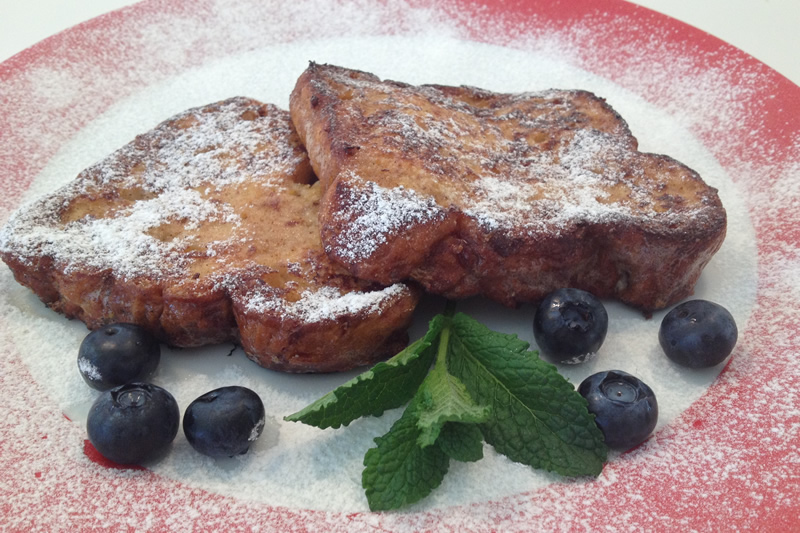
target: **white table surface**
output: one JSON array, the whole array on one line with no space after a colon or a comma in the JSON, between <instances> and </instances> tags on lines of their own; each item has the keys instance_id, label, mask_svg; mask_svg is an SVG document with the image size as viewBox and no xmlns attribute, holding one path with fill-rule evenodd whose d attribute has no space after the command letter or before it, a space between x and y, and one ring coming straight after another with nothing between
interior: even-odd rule
<instances>
[{"instance_id":1,"label":"white table surface","mask_svg":"<svg viewBox=\"0 0 800 533\"><path fill-rule=\"evenodd\" d=\"M800 85L800 57L797 52L797 35L800 30L800 0L637 0L636 3L668 15L708 32L745 51ZM45 38L86 20L137 2L129 0L30 0L23 2L16 0L0 0L0 62Z\"/></svg>"}]
</instances>

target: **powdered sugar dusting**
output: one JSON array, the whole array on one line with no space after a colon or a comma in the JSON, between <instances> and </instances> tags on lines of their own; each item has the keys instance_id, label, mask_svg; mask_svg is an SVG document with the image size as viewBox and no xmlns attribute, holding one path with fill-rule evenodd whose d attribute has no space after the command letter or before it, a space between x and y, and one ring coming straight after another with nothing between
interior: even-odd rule
<instances>
[{"instance_id":1,"label":"powdered sugar dusting","mask_svg":"<svg viewBox=\"0 0 800 533\"><path fill-rule=\"evenodd\" d=\"M372 181L362 180L356 173L349 172L350 182L338 188L337 193L342 207L331 214L331 225L336 226L346 223L347 230L332 237L337 245L336 253L351 259L365 258L375 253L387 240L387 236L395 234L401 229L411 224L421 224L440 221L444 218L444 211L433 198L419 195L416 191L402 187L390 188L383 187ZM325 251L332 252L330 244Z\"/></svg>"},{"instance_id":2,"label":"powdered sugar dusting","mask_svg":"<svg viewBox=\"0 0 800 533\"><path fill-rule=\"evenodd\" d=\"M332 138L358 147L358 156L345 161L343 168L320 167L323 174L335 171L336 196L328 202L325 216L333 219L340 235L323 233L323 243L328 251L349 265L375 264L383 243L404 238L447 208L476 219L486 232L521 235L534 239L560 234L578 226L626 223L655 232L685 231L724 216L716 203L714 191L689 185L695 178L689 169L681 168L679 177L669 174L681 166L672 160L670 170L655 167L657 157L636 151L636 141L624 122L600 98L585 92L550 89L536 92L498 93L472 87L409 85L385 80L337 66L313 65L306 73L311 91L336 103L317 112L318 121L332 112L337 118ZM314 131L315 124L302 125L308 142L320 142ZM678 180L686 190L666 200ZM421 217L418 206L427 201L431 205ZM430 270L436 266L420 262L415 266ZM372 202L365 195L371 191L380 196ZM415 191L411 208L407 188ZM394 195L401 205L387 204ZM399 159L396 168L384 160ZM328 213L339 209L344 204L345 213ZM348 192L357 189L358 199Z\"/></svg>"},{"instance_id":3,"label":"powdered sugar dusting","mask_svg":"<svg viewBox=\"0 0 800 533\"><path fill-rule=\"evenodd\" d=\"M607 160L633 161L633 157L618 140L597 131L578 131L573 140L554 153L546 152L524 161L524 166L516 175L501 177L489 176L483 177L475 183L474 196L477 200L467 204L466 213L478 219L483 226L490 230L520 228L524 232L535 234L547 233L558 234L564 229L581 223L602 224L631 221L658 221L663 224L675 223L683 218L701 216L701 205L689 212L659 214L653 209L653 194L650 188L636 184L637 174L627 177L619 167L608 165ZM624 183L630 194L625 202L609 200L609 184Z\"/></svg>"},{"instance_id":4,"label":"powdered sugar dusting","mask_svg":"<svg viewBox=\"0 0 800 533\"><path fill-rule=\"evenodd\" d=\"M146 3L110 23L72 32L56 58L36 54L1 87L12 95L2 117L0 160L8 161L2 217L9 213L38 171L49 161L72 176L150 125L182 109L241 93L286 106L289 90L309 59L350 66L415 83L469 84L507 92L578 86L604 96L626 118L644 150L666 152L693 167L719 190L729 214L729 237L701 278L696 294L728 305L740 325L740 343L726 372L689 373L666 363L654 343L660 314L648 321L615 305L610 310L613 327L601 352L587 366L568 370L574 384L587 373L617 365L638 375L655 388L664 413L657 434L641 448L613 458L599 479L569 482L508 463L487 448L487 459L473 464L454 463L443 484L426 502L401 513L368 513L360 486L363 453L391 424L392 415L356 422L344 431L320 431L278 421L349 376L279 376L256 368L238 352L227 359L228 349L192 351L191 369L183 368L187 354L166 353L155 380L173 391L182 406L213 387L235 383L256 389L268 408L265 430L247 455L221 464L197 455L179 434L168 458L144 471L113 471L90 462L83 453L84 428L60 415L64 409L77 421L93 396L75 370L74 355L85 329L51 315L2 272L1 387L9 409L0 422L4 445L0 467L14 489L3 491L8 529L188 529L290 531L607 531L797 530L799 414L797 348L797 196L799 144L785 143L798 129L790 124L778 135L769 117L800 115L778 77L729 49L696 45L700 37L622 2L582 3L535 4L541 11L447 3L435 8L407 6L404 2L294 2L282 6L240 0L218 4ZM526 335L530 318L525 309L510 312L479 301L461 307L495 329ZM67 80L69 91L32 91L34 69L38 80ZM48 168L35 186L39 191L65 178ZM124 103L92 123L86 121L115 100ZM770 101L785 109L780 115L760 112ZM754 230L758 239L758 274L753 250ZM506 47L479 47L463 38Z\"/></svg>"},{"instance_id":5,"label":"powdered sugar dusting","mask_svg":"<svg viewBox=\"0 0 800 533\"><path fill-rule=\"evenodd\" d=\"M379 353L388 335L398 333L417 300L404 284L374 291L334 266L321 251L315 207L321 193L286 111L241 96L179 113L81 173L72 183L17 211L0 233L0 251L19 279L56 310L81 319L91 326L125 319L146 327L166 343L185 347L225 341L240 342L254 359L267 366L307 372L349 367ZM335 325L362 329L394 305L401 320L354 347L336 337ZM295 346L310 324L329 321L333 346L306 349ZM296 351L331 354L317 362L290 362ZM130 301L121 313L114 308L114 293L125 293ZM267 345L256 340L280 335L287 340ZM169 299L177 291L189 295L189 303ZM217 300L209 306L204 298L210 289ZM140 297L139 283L146 284L150 292ZM135 313L140 307L152 310L143 317ZM211 315L207 323L195 315Z\"/></svg>"},{"instance_id":6,"label":"powdered sugar dusting","mask_svg":"<svg viewBox=\"0 0 800 533\"><path fill-rule=\"evenodd\" d=\"M155 131L141 136L115 154L117 158L105 160L89 170L97 173L97 182L100 187L110 184L119 187L144 187L146 191L158 192L208 188L215 191L253 179L266 179L289 172L302 160L302 155L295 151L288 141L291 128L288 122L276 119L268 120L266 126L258 127L253 123L259 119L259 110L244 98L233 98L221 104L218 109L204 111L190 110L178 114L170 120L179 126L168 129L163 126ZM146 177L145 181L139 179L139 173L130 173L127 165L118 163L128 158L134 158L143 147L157 149L151 160L144 161L147 167L141 171ZM230 154L247 154L256 153L268 149L273 153L274 157L254 157L247 161L245 166Z\"/></svg>"},{"instance_id":7,"label":"powdered sugar dusting","mask_svg":"<svg viewBox=\"0 0 800 533\"><path fill-rule=\"evenodd\" d=\"M289 142L290 127L287 120L266 119L259 123L257 106L242 97L226 101L213 112L194 109L180 113L82 172L79 177L59 190L16 211L0 234L0 252L16 254L24 263L41 256L52 257L66 273L81 269L114 270L123 280L145 275L161 279L186 274L187 249L199 243L212 255L230 241L242 238L236 232L242 221L231 205L221 201L214 194L247 181L279 189L303 158ZM94 201L102 192L113 201L107 213L94 213L71 220L68 212L84 198ZM231 227L223 241L207 241L200 230L210 224L225 224ZM169 224L180 224L180 233L172 238L162 238L155 230ZM270 157L251 157L241 164L235 154L256 154L268 148ZM115 199L126 194L136 194L135 201L126 203ZM253 114L246 121L241 117L246 113Z\"/></svg>"},{"instance_id":8,"label":"powdered sugar dusting","mask_svg":"<svg viewBox=\"0 0 800 533\"><path fill-rule=\"evenodd\" d=\"M202 224L221 220L235 225L239 222L229 206L220 206L201 198L196 191L170 189L168 193L149 200L137 202L114 218L87 219L71 222L62 227L60 221L54 220L60 198L50 198L16 214L0 235L0 249L6 252L18 253L24 261L30 261L30 257L40 254L52 257L63 264L63 272L69 273L75 270L112 268L124 279L143 275L174 276L181 274L187 261L185 250L197 236L191 235L165 242L149 234L149 230L177 220L185 224L185 229L189 231L197 230Z\"/></svg>"},{"instance_id":9,"label":"powdered sugar dusting","mask_svg":"<svg viewBox=\"0 0 800 533\"><path fill-rule=\"evenodd\" d=\"M99 370L89 359L82 357L78 358L78 367L81 373L91 379L97 381L102 380L102 376Z\"/></svg>"},{"instance_id":10,"label":"powdered sugar dusting","mask_svg":"<svg viewBox=\"0 0 800 533\"><path fill-rule=\"evenodd\" d=\"M259 437L264 428L266 422L266 418L262 417L255 425L251 431L251 433L248 437L248 441L252 442L256 441Z\"/></svg>"},{"instance_id":11,"label":"powdered sugar dusting","mask_svg":"<svg viewBox=\"0 0 800 533\"><path fill-rule=\"evenodd\" d=\"M313 290L306 290L301 293L298 300L290 302L278 295L268 288L261 287L247 294L245 307L248 312L261 313L269 312L278 314L283 317L299 320L310 323L332 320L349 315L369 314L381 312L387 303L399 297L407 291L407 287L402 284L395 284L380 290L365 292L356 291L344 292L334 287L320 287Z\"/></svg>"}]
</instances>

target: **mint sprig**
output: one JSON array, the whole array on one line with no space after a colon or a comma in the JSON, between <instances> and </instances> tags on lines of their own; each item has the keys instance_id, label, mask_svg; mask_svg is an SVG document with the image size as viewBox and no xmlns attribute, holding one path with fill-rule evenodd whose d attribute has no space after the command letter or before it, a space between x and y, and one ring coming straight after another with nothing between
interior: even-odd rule
<instances>
[{"instance_id":1,"label":"mint sprig","mask_svg":"<svg viewBox=\"0 0 800 533\"><path fill-rule=\"evenodd\" d=\"M541 360L536 352L528 351L529 345L515 336L494 332L462 313L454 314L451 303L446 312L433 318L425 336L394 357L351 380L285 420L301 422L323 428L346 425L363 415L379 416L387 410L409 403L403 414L385 435L375 439L376 446L366 452L362 482L371 511L397 509L420 500L441 484L450 460L475 461L483 457L483 441L514 461L568 476L598 476L608 455L603 436L587 409L586 402L552 365Z\"/></svg>"},{"instance_id":2,"label":"mint sprig","mask_svg":"<svg viewBox=\"0 0 800 533\"><path fill-rule=\"evenodd\" d=\"M476 404L461 381L447 372L447 350L451 329L449 320L441 318L445 323L439 333L438 351L434 367L427 375L417 390L404 413L385 435L375 439L376 446L365 453L362 483L371 510L386 510L395 509L418 501L426 496L440 484L449 467L449 459L460 455L469 456L469 452L458 448L457 444L450 442L449 449L446 444L458 436L458 428L476 427L472 425L487 421L490 416L489 408ZM473 447L476 443L482 445L482 436L478 437L473 433ZM440 437L445 444L445 450L440 445Z\"/></svg>"}]
</instances>

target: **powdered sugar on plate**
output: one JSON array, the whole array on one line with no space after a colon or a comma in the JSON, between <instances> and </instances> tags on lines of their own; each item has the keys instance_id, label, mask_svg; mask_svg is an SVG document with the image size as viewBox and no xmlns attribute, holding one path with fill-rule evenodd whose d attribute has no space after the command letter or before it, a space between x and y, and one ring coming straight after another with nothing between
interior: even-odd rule
<instances>
[{"instance_id":1,"label":"powdered sugar on plate","mask_svg":"<svg viewBox=\"0 0 800 533\"><path fill-rule=\"evenodd\" d=\"M399 4L295 2L282 8L241 0L222 7L209 3L166 6L155 2L127 15L74 32L72 48L52 46L16 69L2 90L21 97L4 115L2 133L14 141L0 144L0 157L10 161L4 216L17 206L23 190L32 195L51 190L161 120L186 108L243 93L286 108L290 89L309 59L339 64L414 83L468 84L506 93L555 87L588 89L604 97L627 120L642 150L666 153L688 164L719 190L729 215L728 239L701 278L695 294L727 305L740 325L740 342L726 371L687 372L670 364L657 348L658 313L649 321L621 306L610 304L611 328L600 355L585 365L561 370L574 384L592 372L616 366L642 378L655 389L663 415L656 434L645 446L613 459L598 480L565 481L509 462L487 450L486 459L475 464L454 464L443 485L426 501L400 514L368 514L360 485L363 454L398 413L324 432L281 419L353 375L289 376L260 369L230 347L167 353L155 378L184 405L219 385L238 384L256 389L268 410L264 433L248 455L219 463L194 454L180 434L169 456L146 471L111 470L91 462L83 452L82 416L95 394L82 383L74 361L85 328L48 312L4 271L2 283L2 389L10 410L0 423L5 445L1 467L15 490L5 492L8 525L21 529L39 527L164 529L363 530L702 530L776 528L790 531L796 523L798 414L797 325L798 219L795 192L799 176L797 130L792 124L778 132L768 117L752 107L779 84L765 70L728 50L685 43L665 20L631 10L628 4L609 2L609 13L575 3L575 20L550 12L514 12L449 4L437 9ZM459 306L491 327L532 341L529 308L509 311L479 300ZM442 302L432 301L422 309L412 335L418 335ZM105 39L106 55L90 61L92 45ZM70 92L46 91L45 86L66 82ZM75 65L64 62L58 54L76 57ZM633 42L629 56L617 51ZM99 116L90 103L108 110Z\"/></svg>"}]
</instances>

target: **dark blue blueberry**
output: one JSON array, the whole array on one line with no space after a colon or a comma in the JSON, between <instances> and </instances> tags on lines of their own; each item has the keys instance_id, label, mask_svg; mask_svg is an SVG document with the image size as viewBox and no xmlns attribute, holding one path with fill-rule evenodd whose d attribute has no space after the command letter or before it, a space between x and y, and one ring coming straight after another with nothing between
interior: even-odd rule
<instances>
[{"instance_id":1,"label":"dark blue blueberry","mask_svg":"<svg viewBox=\"0 0 800 533\"><path fill-rule=\"evenodd\" d=\"M583 362L594 355L598 351L605 339L608 327L608 316L605 308L599 300L589 292L572 288L563 288L551 293L541 301L537 308L533 324L533 333L541 355L546 359L555 363L571 364Z\"/></svg>"},{"instance_id":2,"label":"dark blue blueberry","mask_svg":"<svg viewBox=\"0 0 800 533\"><path fill-rule=\"evenodd\" d=\"M183 427L187 440L198 452L213 457L229 457L246 453L253 442L261 435L265 422L265 409L259 396L252 390L239 386L231 386L213 390L199 397L189 405L184 414Z\"/></svg>"},{"instance_id":3,"label":"dark blue blueberry","mask_svg":"<svg viewBox=\"0 0 800 533\"><path fill-rule=\"evenodd\" d=\"M684 302L673 309L663 318L659 332L659 342L666 355L674 362L690 368L705 368L714 366L725 360L732 351L737 341L738 331L732 315L723 307L715 303L700 299Z\"/></svg>"},{"instance_id":4,"label":"dark blue blueberry","mask_svg":"<svg viewBox=\"0 0 800 533\"><path fill-rule=\"evenodd\" d=\"M138 464L157 457L167 449L177 434L180 423L180 411L174 397L167 391L160 387L144 383L130 383L104 392L96 399L89 412L87 423L87 430L90 441L100 454L112 461L121 464Z\"/></svg>"},{"instance_id":5,"label":"dark blue blueberry","mask_svg":"<svg viewBox=\"0 0 800 533\"><path fill-rule=\"evenodd\" d=\"M154 337L142 328L133 324L118 323L105 326L91 332L85 337L80 346L77 361L80 374L89 386L98 390L106 390L127 383L137 381L146 381L148 377L154 373L160 361L160 344Z\"/></svg>"},{"instance_id":6,"label":"dark blue blueberry","mask_svg":"<svg viewBox=\"0 0 800 533\"><path fill-rule=\"evenodd\" d=\"M588 410L595 415L595 422L604 435L606 444L613 449L627 450L643 442L654 431L658 418L658 404L654 393L651 388L634 376L619 370L612 370L591 375L580 384L577 391L588 401Z\"/></svg>"}]
</instances>

